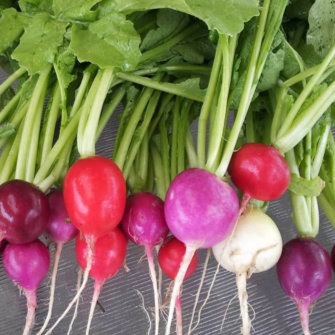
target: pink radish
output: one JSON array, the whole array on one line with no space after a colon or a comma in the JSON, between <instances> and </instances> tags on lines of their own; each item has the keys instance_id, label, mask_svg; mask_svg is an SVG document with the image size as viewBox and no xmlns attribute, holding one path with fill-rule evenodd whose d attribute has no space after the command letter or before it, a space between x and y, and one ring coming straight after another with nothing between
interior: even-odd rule
<instances>
[{"instance_id":1,"label":"pink radish","mask_svg":"<svg viewBox=\"0 0 335 335\"><path fill-rule=\"evenodd\" d=\"M60 256L64 245L72 240L77 236L78 232L77 228L75 227L69 219L68 214L66 210L62 191L58 190L52 190L48 196L48 200L50 208L50 217L47 228L45 234L49 242L54 242L56 245L56 247L53 258L53 265L51 277L50 298L48 313L44 323L42 327L39 331L37 335L41 335L47 326L51 318L54 300L54 296L55 288L56 278Z\"/></svg>"},{"instance_id":2,"label":"pink radish","mask_svg":"<svg viewBox=\"0 0 335 335\"><path fill-rule=\"evenodd\" d=\"M153 248L161 244L169 232L169 230L166 224L164 214L164 202L157 196L151 193L142 192L128 197L124 216L121 222L121 228L128 238L137 245L144 247L148 258L150 276L153 284L155 303L155 317L156 321L155 328L155 334L158 335L159 327L159 297L154 259L153 254Z\"/></svg>"},{"instance_id":3,"label":"pink radish","mask_svg":"<svg viewBox=\"0 0 335 335\"><path fill-rule=\"evenodd\" d=\"M168 321L166 329L166 335L170 334L171 325L176 301L186 272L195 252L199 248L210 248L226 238L231 232L236 222L239 212L239 201L236 193L229 185L210 173L201 169L190 169L183 172L176 177L172 183L168 191L165 202L165 215L166 221L170 230L174 236L186 245L186 251L180 269L176 278L172 293Z\"/></svg>"},{"instance_id":4,"label":"pink radish","mask_svg":"<svg viewBox=\"0 0 335 335\"><path fill-rule=\"evenodd\" d=\"M35 312L37 305L36 291L38 287L47 274L50 266L50 257L48 249L41 241L38 240L33 242L21 245L17 244L10 244L6 246L3 256L3 265L7 274L24 293L27 299L27 306L28 310L27 314L26 323L24 330L23 335L27 335L29 334L34 322Z\"/></svg>"}]
</instances>

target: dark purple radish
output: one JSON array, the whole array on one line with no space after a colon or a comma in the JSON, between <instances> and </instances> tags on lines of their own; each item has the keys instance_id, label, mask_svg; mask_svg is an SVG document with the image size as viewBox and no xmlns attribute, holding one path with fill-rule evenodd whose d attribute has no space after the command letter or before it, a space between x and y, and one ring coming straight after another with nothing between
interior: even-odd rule
<instances>
[{"instance_id":1,"label":"dark purple radish","mask_svg":"<svg viewBox=\"0 0 335 335\"><path fill-rule=\"evenodd\" d=\"M0 240L5 239L13 244L22 244L32 242L37 239L46 229L49 219L50 212L48 202L46 196L36 187L34 185L24 181L18 180L14 180L3 184L0 188Z\"/></svg>"},{"instance_id":2,"label":"dark purple radish","mask_svg":"<svg viewBox=\"0 0 335 335\"><path fill-rule=\"evenodd\" d=\"M54 300L54 296L56 279L61 252L64 245L72 240L78 236L78 230L72 223L69 219L67 211L65 205L62 191L54 190L49 193L48 198L50 209L50 216L47 228L46 227L45 234L49 242L54 242L56 246L53 258L53 266L51 276L50 298L49 305L48 313L44 323L37 335L41 335L46 328L51 318Z\"/></svg>"},{"instance_id":3,"label":"dark purple radish","mask_svg":"<svg viewBox=\"0 0 335 335\"><path fill-rule=\"evenodd\" d=\"M330 284L332 272L331 259L325 248L312 238L304 238L298 237L284 245L282 254L277 266L277 272L280 283L284 291L293 301L296 304L299 311L303 330L305 335L309 335L309 314L311 305L324 294Z\"/></svg>"},{"instance_id":4,"label":"dark purple radish","mask_svg":"<svg viewBox=\"0 0 335 335\"><path fill-rule=\"evenodd\" d=\"M8 244L5 249L3 256L3 265L6 273L19 287L24 293L27 299L27 305L28 311L23 335L27 335L29 334L34 322L35 310L37 306L37 302L36 291L38 287L47 274L50 266L50 257L48 249L41 241L38 240L33 242L25 244Z\"/></svg>"},{"instance_id":5,"label":"dark purple radish","mask_svg":"<svg viewBox=\"0 0 335 335\"><path fill-rule=\"evenodd\" d=\"M128 197L125 212L121 224L121 228L128 238L135 244L144 247L147 255L150 275L153 285L155 301L155 316L156 320L155 334L158 335L159 327L159 297L153 251L154 247L162 244L169 232L169 229L166 223L164 215L164 202L154 194L143 192Z\"/></svg>"},{"instance_id":6,"label":"dark purple radish","mask_svg":"<svg viewBox=\"0 0 335 335\"><path fill-rule=\"evenodd\" d=\"M190 169L183 172L176 177L169 188L166 198L164 208L166 221L170 230L175 237L186 245L186 252L175 281L171 297L169 316L166 329L166 335L170 334L171 325L176 301L188 267L197 249L201 248L205 249L210 248L222 241L231 233L236 223L239 212L239 203L237 195L234 189L214 175L202 169Z\"/></svg>"}]
</instances>

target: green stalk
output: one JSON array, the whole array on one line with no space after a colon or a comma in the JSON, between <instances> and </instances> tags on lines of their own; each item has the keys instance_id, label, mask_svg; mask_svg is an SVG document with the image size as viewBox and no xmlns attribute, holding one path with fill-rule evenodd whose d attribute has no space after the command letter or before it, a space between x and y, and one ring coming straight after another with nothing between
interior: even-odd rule
<instances>
[{"instance_id":1,"label":"green stalk","mask_svg":"<svg viewBox=\"0 0 335 335\"><path fill-rule=\"evenodd\" d=\"M40 101L47 86L49 77L52 67L51 63L40 75L35 87L29 106L25 120L24 125L21 141L18 157L15 176L16 179L24 179L26 175L26 170L28 151L29 143L32 136L33 127L34 125L38 107L40 103Z\"/></svg>"},{"instance_id":2,"label":"green stalk","mask_svg":"<svg viewBox=\"0 0 335 335\"><path fill-rule=\"evenodd\" d=\"M1 153L0 160L0 172L7 167L7 159L10 151L16 138L17 138L18 134L16 133L17 134L13 134L8 138L6 139L7 141Z\"/></svg>"},{"instance_id":3,"label":"green stalk","mask_svg":"<svg viewBox=\"0 0 335 335\"><path fill-rule=\"evenodd\" d=\"M278 138L274 145L280 152L285 153L291 149L301 141L324 113L325 113L335 100L335 82L330 85L314 103L300 114L298 115L288 130L283 136Z\"/></svg>"},{"instance_id":4,"label":"green stalk","mask_svg":"<svg viewBox=\"0 0 335 335\"><path fill-rule=\"evenodd\" d=\"M327 123L322 135L321 139L319 141L318 146L316 152L316 156L314 157L312 169L312 178L314 178L318 176L319 175L323 160L327 146L328 139L331 135L332 138L331 129L331 124Z\"/></svg>"},{"instance_id":5,"label":"green stalk","mask_svg":"<svg viewBox=\"0 0 335 335\"><path fill-rule=\"evenodd\" d=\"M142 69L131 73L132 75L139 76L144 76L152 74L156 74L158 72L186 72L204 74L210 74L212 70L212 68L208 66L188 65L174 65L166 66L162 66L145 69Z\"/></svg>"},{"instance_id":6,"label":"green stalk","mask_svg":"<svg viewBox=\"0 0 335 335\"><path fill-rule=\"evenodd\" d=\"M30 146L27 157L26 173L25 178L26 181L31 182L33 181L35 174L37 159L38 146L40 134L41 122L43 113L44 105L44 99L40 99L39 105L38 105L34 123L33 125L33 129L32 134L30 141ZM46 91L46 87L43 93L43 97L45 97Z\"/></svg>"},{"instance_id":7,"label":"green stalk","mask_svg":"<svg viewBox=\"0 0 335 335\"><path fill-rule=\"evenodd\" d=\"M279 91L278 97L277 100L276 107L271 128L271 143L273 143L276 141L278 132L280 128L281 124L282 116L282 110L284 101L287 94L287 90L285 87L281 87Z\"/></svg>"},{"instance_id":8,"label":"green stalk","mask_svg":"<svg viewBox=\"0 0 335 335\"><path fill-rule=\"evenodd\" d=\"M103 71L99 70L95 77L95 78L91 86L82 109L81 116L78 128L77 140L78 144L78 149L81 154L82 152L82 148L84 137L84 135L89 116L90 112L90 111L95 100L95 97L98 91L100 84L102 76L102 72Z\"/></svg>"},{"instance_id":9,"label":"green stalk","mask_svg":"<svg viewBox=\"0 0 335 335\"><path fill-rule=\"evenodd\" d=\"M22 91L21 91L17 93L3 109L0 113L0 124L4 122L10 114L10 113L14 111L18 104L20 100L22 93Z\"/></svg>"},{"instance_id":10,"label":"green stalk","mask_svg":"<svg viewBox=\"0 0 335 335\"><path fill-rule=\"evenodd\" d=\"M172 139L171 152L171 180L173 181L176 176L177 176L178 170L178 140L179 128L180 124L179 122L182 99L179 97L177 97L175 105L173 111Z\"/></svg>"},{"instance_id":11,"label":"green stalk","mask_svg":"<svg viewBox=\"0 0 335 335\"><path fill-rule=\"evenodd\" d=\"M127 156L128 151L134 134L138 124L146 107L154 92L154 90L150 88L146 88L141 96L131 117L128 124L121 141L114 160L121 170L123 171L124 166ZM160 80L163 76L163 74L159 74L156 79Z\"/></svg>"},{"instance_id":12,"label":"green stalk","mask_svg":"<svg viewBox=\"0 0 335 335\"><path fill-rule=\"evenodd\" d=\"M147 131L144 136L138 153L139 159L139 166L137 171L139 178L143 181L143 185L145 185L147 181L148 172L149 158L149 136Z\"/></svg>"},{"instance_id":13,"label":"green stalk","mask_svg":"<svg viewBox=\"0 0 335 335\"><path fill-rule=\"evenodd\" d=\"M272 39L268 45L266 44L262 46L263 37L269 9L269 7L271 0L265 0L263 4L263 8L257 24L258 28L256 30L251 57L249 65L245 84L236 118L231 132L225 147L224 153L218 169L215 173L219 178L223 178L226 172L237 142L239 135L241 129L249 108L250 102L257 86L259 78L255 77L258 66L259 60L258 58L261 53L262 49L269 50L272 44ZM263 59L261 63L266 63ZM262 69L260 65L259 70Z\"/></svg>"},{"instance_id":14,"label":"green stalk","mask_svg":"<svg viewBox=\"0 0 335 335\"><path fill-rule=\"evenodd\" d=\"M331 203L324 194L323 191L318 197L318 201L323 211L326 215L328 219L334 227L335 229L335 203Z\"/></svg>"},{"instance_id":15,"label":"green stalk","mask_svg":"<svg viewBox=\"0 0 335 335\"><path fill-rule=\"evenodd\" d=\"M295 31L293 36L291 40L290 41L290 46L291 44L294 49L297 49L298 46L301 41L302 38L306 30L307 21L299 21L298 26L297 24L298 28Z\"/></svg>"},{"instance_id":16,"label":"green stalk","mask_svg":"<svg viewBox=\"0 0 335 335\"><path fill-rule=\"evenodd\" d=\"M150 155L149 154L148 165L148 171L147 178L146 182L145 189L147 192L153 193L155 184L154 175L154 169L152 159Z\"/></svg>"},{"instance_id":17,"label":"green stalk","mask_svg":"<svg viewBox=\"0 0 335 335\"><path fill-rule=\"evenodd\" d=\"M170 49L177 44L188 37L200 28L200 26L199 22L196 22L171 39L165 43L157 47L142 54L139 63L143 63L149 60L158 56L164 52Z\"/></svg>"},{"instance_id":18,"label":"green stalk","mask_svg":"<svg viewBox=\"0 0 335 335\"><path fill-rule=\"evenodd\" d=\"M254 126L254 119L253 121L254 116L252 111L249 111L249 112L246 117L246 139L247 143L252 143L257 142L257 139L256 130Z\"/></svg>"},{"instance_id":19,"label":"green stalk","mask_svg":"<svg viewBox=\"0 0 335 335\"><path fill-rule=\"evenodd\" d=\"M208 87L203 105L201 111L198 123L197 150L198 148L198 166L203 169L205 167L206 159L206 131L209 114L212 106L215 93L218 84L218 80L220 72L223 57L222 53L221 44L220 42L217 47L216 53L215 57Z\"/></svg>"},{"instance_id":20,"label":"green stalk","mask_svg":"<svg viewBox=\"0 0 335 335\"><path fill-rule=\"evenodd\" d=\"M168 83L161 83L152 79L144 77L119 72L115 74L118 78L138 84L144 86L157 90L158 90L175 95L183 97L189 99L201 102L203 102L203 97L196 94L185 91L184 91L179 88L174 84Z\"/></svg>"},{"instance_id":21,"label":"green stalk","mask_svg":"<svg viewBox=\"0 0 335 335\"><path fill-rule=\"evenodd\" d=\"M23 68L21 68L16 71L9 77L0 85L0 96L17 80L23 75L27 72L27 70Z\"/></svg>"},{"instance_id":22,"label":"green stalk","mask_svg":"<svg viewBox=\"0 0 335 335\"><path fill-rule=\"evenodd\" d=\"M319 231L320 220L319 219L319 209L318 204L317 197L312 197L311 206L311 217L312 233L312 237L314 237L314 238L318 235Z\"/></svg>"},{"instance_id":23,"label":"green stalk","mask_svg":"<svg viewBox=\"0 0 335 335\"><path fill-rule=\"evenodd\" d=\"M79 152L84 157L91 156L95 155L95 142L99 121L101 113L103 108L104 102L108 93L113 77L114 68L108 68L103 70L101 80L94 100L92 106L87 122L84 133L84 136L82 140L82 145Z\"/></svg>"},{"instance_id":24,"label":"green stalk","mask_svg":"<svg viewBox=\"0 0 335 335\"><path fill-rule=\"evenodd\" d=\"M311 159L312 139L312 131L310 130L307 134L305 140L305 147L304 164L304 170L303 177L309 180L311 179L311 172L312 164ZM310 197L306 197L306 202L312 218L312 198Z\"/></svg>"},{"instance_id":25,"label":"green stalk","mask_svg":"<svg viewBox=\"0 0 335 335\"><path fill-rule=\"evenodd\" d=\"M188 120L189 112L192 106L192 101L188 100L184 100L182 108L181 115L180 124L178 134L178 155L177 153L178 161L178 174L184 171L185 169L185 148L186 136L188 124Z\"/></svg>"},{"instance_id":26,"label":"green stalk","mask_svg":"<svg viewBox=\"0 0 335 335\"><path fill-rule=\"evenodd\" d=\"M186 134L186 140L185 147L188 160L191 169L192 168L197 168L198 166L198 158L195 147L192 134L190 127L187 127Z\"/></svg>"},{"instance_id":27,"label":"green stalk","mask_svg":"<svg viewBox=\"0 0 335 335\"><path fill-rule=\"evenodd\" d=\"M161 198L163 200L165 200L166 192L164 176L163 169L163 163L162 158L157 148L155 143L151 140L150 147L150 151L153 162L154 172L155 176L155 180L157 196Z\"/></svg>"},{"instance_id":28,"label":"green stalk","mask_svg":"<svg viewBox=\"0 0 335 335\"><path fill-rule=\"evenodd\" d=\"M40 157L38 160L38 165L44 164L45 158L50 151L52 147L56 125L57 119L58 119L61 99L60 88L58 82L55 86L54 91L52 97L52 102L49 113L47 116L47 121L45 125L42 130L41 138L40 142L42 143L42 147L40 151Z\"/></svg>"},{"instance_id":29,"label":"green stalk","mask_svg":"<svg viewBox=\"0 0 335 335\"><path fill-rule=\"evenodd\" d=\"M96 141L98 140L106 126L108 122L114 113L116 109L122 100L129 86L129 83L125 83L120 89L113 98L112 100L106 108L101 117L99 122L97 131L96 136Z\"/></svg>"},{"instance_id":30,"label":"green stalk","mask_svg":"<svg viewBox=\"0 0 335 335\"><path fill-rule=\"evenodd\" d=\"M335 45L330 51L324 60L321 64L320 68L318 70L309 81L295 102L287 116L278 134L278 138L282 137L290 128L293 122L301 107L310 94L317 83L327 68L330 63L335 56Z\"/></svg>"},{"instance_id":31,"label":"green stalk","mask_svg":"<svg viewBox=\"0 0 335 335\"><path fill-rule=\"evenodd\" d=\"M321 77L317 83L317 85L320 85L321 84L329 78L335 71L335 66L331 66L333 67L329 67Z\"/></svg>"},{"instance_id":32,"label":"green stalk","mask_svg":"<svg viewBox=\"0 0 335 335\"><path fill-rule=\"evenodd\" d=\"M150 100L145 113L143 121L139 128L139 130L133 139L129 138L129 133L134 134L136 130L136 127L142 115L143 111L135 116L135 111L132 116L124 136L125 141L122 140L115 161L123 172L125 179L127 179L130 170L133 165L133 163L146 133L159 101L162 92L156 91ZM124 147L125 149L127 144L128 150L123 150ZM130 126L132 122L134 126ZM126 157L128 159L125 161ZM121 153L121 155L118 154Z\"/></svg>"},{"instance_id":33,"label":"green stalk","mask_svg":"<svg viewBox=\"0 0 335 335\"><path fill-rule=\"evenodd\" d=\"M81 112L83 107L81 107L79 111L73 117L51 150L46 157L44 162L38 171L35 177L34 182L35 185L43 181L47 176L51 168L64 147L77 132L79 121L81 116Z\"/></svg>"},{"instance_id":34,"label":"green stalk","mask_svg":"<svg viewBox=\"0 0 335 335\"><path fill-rule=\"evenodd\" d=\"M164 117L162 117L159 123L160 136L161 142L161 148L163 164L163 169L165 184L166 193L169 187L171 182L170 175L170 162L168 132L165 125L166 121Z\"/></svg>"},{"instance_id":35,"label":"green stalk","mask_svg":"<svg viewBox=\"0 0 335 335\"><path fill-rule=\"evenodd\" d=\"M24 120L20 125L17 133L15 137L15 139L11 140L12 144L8 153L3 169L0 168L1 173L0 176L0 185L10 180L11 176L15 170L15 167L17 160L18 153L22 135L24 124ZM6 148L5 148L1 156L1 160L2 159Z\"/></svg>"}]
</instances>

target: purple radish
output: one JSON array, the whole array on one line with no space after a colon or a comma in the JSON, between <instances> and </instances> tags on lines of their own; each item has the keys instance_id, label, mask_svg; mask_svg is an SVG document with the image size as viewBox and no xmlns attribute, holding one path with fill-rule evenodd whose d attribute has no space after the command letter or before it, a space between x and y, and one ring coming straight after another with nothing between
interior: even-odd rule
<instances>
[{"instance_id":1,"label":"purple radish","mask_svg":"<svg viewBox=\"0 0 335 335\"><path fill-rule=\"evenodd\" d=\"M24 181L18 180L14 180L3 184L0 188L0 240L5 239L13 244L22 244L32 242L37 239L46 229L49 219L50 212L48 202L46 196L36 187L34 185Z\"/></svg>"},{"instance_id":2,"label":"purple radish","mask_svg":"<svg viewBox=\"0 0 335 335\"><path fill-rule=\"evenodd\" d=\"M172 234L186 245L186 252L182 263L174 284L170 305L168 322L166 328L166 335L170 334L171 325L177 297L184 279L186 272L196 250L200 248L208 248L212 247L226 238L232 231L237 221L239 210L239 203L237 195L234 189L214 175L202 169L189 169L178 175L171 184L166 197L164 210L167 224Z\"/></svg>"},{"instance_id":3,"label":"purple radish","mask_svg":"<svg viewBox=\"0 0 335 335\"><path fill-rule=\"evenodd\" d=\"M309 313L311 305L326 292L331 280L332 268L330 256L323 246L321 245L312 238L305 238L299 237L285 244L283 250L282 255L277 265L277 272L280 283L284 291L293 301L297 305L299 312L303 330L305 335L309 335Z\"/></svg>"},{"instance_id":4,"label":"purple radish","mask_svg":"<svg viewBox=\"0 0 335 335\"><path fill-rule=\"evenodd\" d=\"M33 242L25 244L8 244L5 249L3 256L3 265L8 277L14 281L24 293L27 299L27 305L28 311L23 335L27 335L29 334L34 322L35 310L37 306L37 302L36 291L38 287L47 274L50 264L50 256L47 248L41 241L37 240Z\"/></svg>"},{"instance_id":5,"label":"purple radish","mask_svg":"<svg viewBox=\"0 0 335 335\"><path fill-rule=\"evenodd\" d=\"M164 202L154 194L143 192L128 197L125 212L121 224L121 228L128 238L135 244L144 247L147 255L150 275L153 285L155 300L155 313L156 323L155 334L158 335L159 327L159 298L155 266L153 254L153 249L154 247L162 244L169 232L169 229L166 223L164 215Z\"/></svg>"},{"instance_id":6,"label":"purple radish","mask_svg":"<svg viewBox=\"0 0 335 335\"><path fill-rule=\"evenodd\" d=\"M65 205L62 191L56 190L52 190L49 194L47 198L49 203L50 209L50 216L48 224L45 233L47 240L56 244L56 247L53 258L53 265L51 277L50 297L48 313L44 323L37 335L41 335L46 328L51 318L54 300L54 296L56 279L59 261L63 246L78 236L78 230L72 223L69 219L67 211Z\"/></svg>"}]
</instances>

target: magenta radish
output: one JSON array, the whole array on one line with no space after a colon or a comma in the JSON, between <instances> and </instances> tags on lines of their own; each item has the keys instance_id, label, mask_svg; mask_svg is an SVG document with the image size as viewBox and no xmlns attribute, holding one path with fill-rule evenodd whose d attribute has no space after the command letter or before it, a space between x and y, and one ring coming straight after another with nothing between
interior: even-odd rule
<instances>
[{"instance_id":1,"label":"magenta radish","mask_svg":"<svg viewBox=\"0 0 335 335\"><path fill-rule=\"evenodd\" d=\"M153 248L161 244L169 233L169 229L165 221L164 212L164 202L154 194L145 192L142 192L128 197L125 212L121 224L121 228L128 238L135 244L144 247L147 255L150 275L153 285L155 301L155 334L158 335L159 327L159 297L154 259L153 254Z\"/></svg>"},{"instance_id":2,"label":"magenta radish","mask_svg":"<svg viewBox=\"0 0 335 335\"><path fill-rule=\"evenodd\" d=\"M3 254L3 265L6 273L19 287L24 293L27 299L27 305L28 311L23 335L27 335L29 334L34 322L35 312L37 305L36 291L38 287L47 274L50 266L50 257L48 249L41 241L38 240L33 242L25 244L9 244L7 245Z\"/></svg>"},{"instance_id":3,"label":"magenta radish","mask_svg":"<svg viewBox=\"0 0 335 335\"><path fill-rule=\"evenodd\" d=\"M5 248L8 243L9 242L5 240L1 240L3 241L0 241L0 256L2 254Z\"/></svg>"},{"instance_id":4,"label":"magenta radish","mask_svg":"<svg viewBox=\"0 0 335 335\"><path fill-rule=\"evenodd\" d=\"M285 292L293 301L297 306L300 316L303 331L305 335L310 335L309 324L309 314L312 304L323 295L329 286L331 280L332 270L331 259L325 248L312 238L307 238L299 237L285 244L283 250L282 255L277 266L277 272L280 284Z\"/></svg>"},{"instance_id":5,"label":"magenta radish","mask_svg":"<svg viewBox=\"0 0 335 335\"><path fill-rule=\"evenodd\" d=\"M89 335L90 326L93 316L95 307L99 297L100 293L105 282L115 276L123 265L125 260L128 242L122 231L118 227L115 230L97 240L94 246L94 250L91 270L90 271L90 275L95 281L94 293L93 297L86 331L86 335ZM76 254L79 265L83 269L87 269L88 256L90 252L90 248L86 241L81 239L79 234L76 241Z\"/></svg>"},{"instance_id":6,"label":"magenta radish","mask_svg":"<svg viewBox=\"0 0 335 335\"><path fill-rule=\"evenodd\" d=\"M50 298L49 305L48 313L44 323L42 327L39 331L37 335L41 335L47 326L51 318L53 306L56 279L59 261L63 246L72 240L77 236L78 232L77 228L75 227L69 219L68 214L66 210L62 191L58 190L52 190L49 194L47 198L49 203L50 209L50 216L49 220L48 225L45 232L46 237L49 242L54 242L56 246L53 258L53 266L51 276Z\"/></svg>"},{"instance_id":7,"label":"magenta radish","mask_svg":"<svg viewBox=\"0 0 335 335\"><path fill-rule=\"evenodd\" d=\"M250 198L263 201L271 201L277 199L283 195L287 189L290 182L290 172L289 167L282 154L276 148L260 143L246 143L238 151L233 154L229 167L229 171L232 181L236 187L242 191L244 195L241 210L245 208Z\"/></svg>"},{"instance_id":8,"label":"magenta radish","mask_svg":"<svg viewBox=\"0 0 335 335\"><path fill-rule=\"evenodd\" d=\"M270 217L261 211L254 209L254 210L241 216L232 234L224 240L212 248L214 256L219 264L227 270L236 274L236 280L243 324L242 335L250 335L251 323L248 312L248 298L246 286L247 279L254 273L264 272L276 265L280 257L282 250L282 240L281 235L276 225Z\"/></svg>"},{"instance_id":9,"label":"magenta radish","mask_svg":"<svg viewBox=\"0 0 335 335\"><path fill-rule=\"evenodd\" d=\"M171 325L177 297L188 267L197 249L202 248L206 249L212 247L227 237L231 232L236 222L239 211L239 202L236 192L226 183L207 171L200 169L190 169L183 172L176 177L169 188L166 198L164 208L166 221L170 230L175 237L186 245L186 251L173 288L169 312L169 316L166 328L166 335L170 334Z\"/></svg>"},{"instance_id":10,"label":"magenta radish","mask_svg":"<svg viewBox=\"0 0 335 335\"><path fill-rule=\"evenodd\" d=\"M12 180L0 186L0 240L5 239L13 244L22 244L32 242L37 239L45 230L47 226L50 214L49 205L46 196L36 187L34 185L24 181L18 180Z\"/></svg>"}]
</instances>

